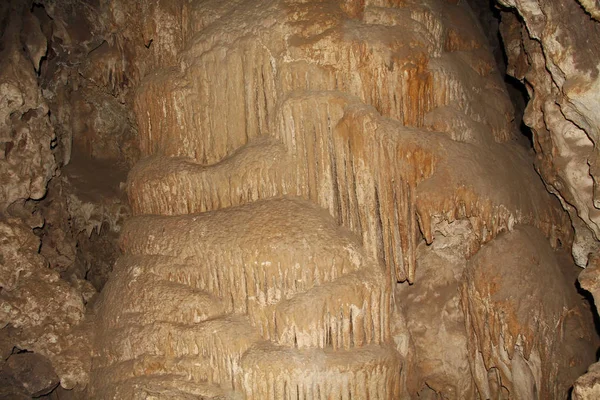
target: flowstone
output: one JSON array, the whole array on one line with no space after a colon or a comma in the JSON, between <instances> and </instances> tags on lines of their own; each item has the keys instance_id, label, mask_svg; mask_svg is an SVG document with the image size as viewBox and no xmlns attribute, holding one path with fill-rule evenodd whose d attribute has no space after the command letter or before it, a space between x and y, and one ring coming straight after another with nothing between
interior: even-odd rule
<instances>
[{"instance_id":1,"label":"flowstone","mask_svg":"<svg viewBox=\"0 0 600 400\"><path fill-rule=\"evenodd\" d=\"M553 285L568 292L555 251L572 246L571 224L558 202L549 195L533 169L529 155L518 141L511 102L473 15L463 2L425 1L250 1L158 2L145 10L154 17L154 25L143 28L145 44L159 69L144 75L133 99L142 156L129 175L127 189L134 216L122 229L121 244L124 255L117 263L98 304L97 333L89 394L94 398L396 399L428 394L445 398L562 396L591 360L569 353L552 360L550 350L576 341L591 354L591 330L577 297L548 298L532 277L525 286L512 284L514 266L549 277ZM534 326L522 316L515 299L543 304ZM506 243L524 236L520 262L503 269L513 258ZM515 292L502 298L484 290L488 274L499 289ZM501 319L490 332L480 321ZM444 327L431 336L432 320ZM563 337L541 326L565 330ZM494 262L483 261L488 253L494 253ZM536 255L549 253L541 262Z\"/></svg>"}]
</instances>

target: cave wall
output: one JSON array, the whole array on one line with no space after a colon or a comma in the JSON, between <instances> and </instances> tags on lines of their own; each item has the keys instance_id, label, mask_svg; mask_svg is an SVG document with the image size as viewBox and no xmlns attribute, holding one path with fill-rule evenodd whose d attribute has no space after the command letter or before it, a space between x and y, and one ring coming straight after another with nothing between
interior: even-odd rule
<instances>
[{"instance_id":1,"label":"cave wall","mask_svg":"<svg viewBox=\"0 0 600 400\"><path fill-rule=\"evenodd\" d=\"M57 372L62 378L65 386L72 387L76 381L84 378L89 367L76 353L68 354L78 343L77 333L72 329L83 320L84 302L80 291L61 279L58 272L48 268L47 260L39 254L40 238L34 234L34 229L43 227L44 218L26 199L39 200L45 196L48 182L56 173L58 165L53 153L57 138L49 117L49 107L37 82L40 63L46 52L47 40L36 17L30 13L25 3L5 3L1 5L2 32L0 89L2 102L0 106L0 134L2 138L1 164L2 186L0 202L2 238L1 265L1 307L3 390L11 391L11 380L16 380L13 396L22 395L17 391L21 388L26 395L41 394L52 389L58 382ZM18 371L31 362L30 356L50 360L52 368L40 361L39 381L26 388L20 386ZM15 354L15 349L36 355Z\"/></svg>"},{"instance_id":2,"label":"cave wall","mask_svg":"<svg viewBox=\"0 0 600 400\"><path fill-rule=\"evenodd\" d=\"M597 2L589 1L544 2L538 1L503 1L499 4L506 7L502 15L501 31L508 59L508 73L523 82L527 89L530 98L525 111L525 123L532 129L536 156L536 167L550 192L556 195L570 215L575 233L572 254L576 263L585 269L580 276L580 284L598 300L598 262L600 231L600 198L598 161L600 152L598 148L599 133L598 108L600 97L598 70L598 48L600 37L599 9ZM574 391L574 398L596 398L600 392L592 377L595 376L592 368L590 374L582 379Z\"/></svg>"},{"instance_id":3,"label":"cave wall","mask_svg":"<svg viewBox=\"0 0 600 400\"><path fill-rule=\"evenodd\" d=\"M170 5L168 21L178 21L184 29L166 49L179 49L177 61L144 76L133 100L143 158L130 172L127 189L134 215L120 239L126 256L114 268L120 278L110 282L101 303L100 349L90 383L95 396L144 396L152 391L179 396L198 392L207 397L238 393L247 398L290 398L315 395L389 398L409 396L547 398L565 397L573 381L593 359L590 314L575 291L572 264L558 255L573 242L570 221L533 171L527 150L521 145L510 100L475 18L464 4L424 3L270 2L256 4L244 2ZM353 236L362 257L381 261L385 280L414 283L390 288L382 277L353 280L357 273L378 272L378 266L360 261L353 273L326 257L310 256L328 242L333 254L339 254L338 242L311 234L315 216L298 211L307 224L297 222L280 196L298 198L321 206L345 233ZM174 311L178 296L161 308L157 303L174 284L189 292L190 309ZM362 315L372 318L375 306L384 331L365 331ZM382 285L381 302L375 304L362 285ZM362 354L349 371L341 368L339 361L349 354ZM367 363L396 371L394 380L367 367ZM118 307L111 293L127 293L126 307ZM556 297L540 289L540 275L549 278L541 286L566 295ZM321 262L299 261L299 271L292 268L301 253ZM389 359L379 358L379 349L394 345ZM227 337L227 344L210 335L217 328ZM195 367L190 360L201 358L213 367ZM329 372L319 369L316 357L324 357ZM201 313L207 301L216 314ZM153 321L160 321L160 329L151 335ZM394 307L382 306L393 293ZM308 212L308 203L292 203ZM282 366L276 361L283 356L290 362ZM370 389L361 379L378 383ZM530 274L514 279L520 269Z\"/></svg>"},{"instance_id":4,"label":"cave wall","mask_svg":"<svg viewBox=\"0 0 600 400\"><path fill-rule=\"evenodd\" d=\"M87 383L91 357L89 306L103 286L118 254L117 239L122 221L130 213L127 200L119 186L126 178L127 164L135 157L126 143L133 140L134 124L127 122L127 106L100 83L93 82L78 71L90 51L106 32L89 31L91 16L84 13L87 8L62 2L58 8L50 2L10 1L0 5L1 35L0 99L1 174L0 219L2 227L0 261L0 302L1 306L0 329L2 360L0 368L0 395L4 398L29 398L47 394L60 383L64 388L84 388Z\"/></svg>"},{"instance_id":5,"label":"cave wall","mask_svg":"<svg viewBox=\"0 0 600 400\"><path fill-rule=\"evenodd\" d=\"M77 398L320 398L562 398L593 360L596 343L589 306L575 290L576 267L564 251L571 251L578 265L589 263L582 285L593 292L595 245L594 172L593 89L593 52L568 53L582 37L569 38L569 24L546 24L529 2L505 3L501 29L508 56L508 72L527 83L531 98L524 120L533 129L538 178L494 54L475 15L465 2L443 1L162 1L50 1L13 1L2 5L2 79L3 190L2 308L3 378L14 397L46 393L59 383ZM552 21L565 13L562 5L544 5L542 15ZM574 391L595 390L589 373ZM19 373L32 363L46 366L34 374Z\"/></svg>"},{"instance_id":6,"label":"cave wall","mask_svg":"<svg viewBox=\"0 0 600 400\"><path fill-rule=\"evenodd\" d=\"M597 167L598 151L596 144L599 136L597 116L595 112L598 101L598 59L596 51L600 37L599 33L600 25L589 13L594 11L593 6L589 11L575 2L552 2L521 1L501 3L514 9L516 13L507 12L503 13L502 34L505 42L509 64L508 72L526 85L530 98L525 114L525 121L534 133L534 143L537 155L536 166L548 188L559 198L571 217L576 234L573 249L573 256L578 266L585 267L591 255L597 254L598 247L600 213L598 200Z\"/></svg>"}]
</instances>

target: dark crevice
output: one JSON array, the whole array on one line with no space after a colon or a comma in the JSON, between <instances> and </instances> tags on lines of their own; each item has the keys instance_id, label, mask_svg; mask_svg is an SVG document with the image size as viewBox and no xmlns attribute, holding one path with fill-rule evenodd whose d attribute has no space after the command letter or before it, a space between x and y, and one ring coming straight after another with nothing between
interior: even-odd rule
<instances>
[{"instance_id":1,"label":"dark crevice","mask_svg":"<svg viewBox=\"0 0 600 400\"><path fill-rule=\"evenodd\" d=\"M477 18L478 18L484 34L488 40L492 52L497 65L498 70L502 76L507 90L514 107L514 117L515 125L523 137L522 143L533 149L533 134L530 128L524 123L523 118L526 106L530 98L524 83L513 77L507 74L508 58L500 30L502 12L510 10L501 9L495 0L468 0L468 2Z\"/></svg>"},{"instance_id":2,"label":"dark crevice","mask_svg":"<svg viewBox=\"0 0 600 400\"><path fill-rule=\"evenodd\" d=\"M575 286L577 291L579 295L583 297L588 304L590 312L592 315L594 325L597 335L600 336L600 317L598 314L594 299L591 293L586 290L582 288L578 280L575 280ZM597 351L596 358L600 357L600 347Z\"/></svg>"},{"instance_id":3,"label":"dark crevice","mask_svg":"<svg viewBox=\"0 0 600 400\"><path fill-rule=\"evenodd\" d=\"M533 133L530 127L526 125L523 119L525 108L530 99L529 95L525 86L521 81L509 75L505 74L503 78L512 101L515 108L515 121L518 125L519 131L527 140L531 148L533 148Z\"/></svg>"}]
</instances>

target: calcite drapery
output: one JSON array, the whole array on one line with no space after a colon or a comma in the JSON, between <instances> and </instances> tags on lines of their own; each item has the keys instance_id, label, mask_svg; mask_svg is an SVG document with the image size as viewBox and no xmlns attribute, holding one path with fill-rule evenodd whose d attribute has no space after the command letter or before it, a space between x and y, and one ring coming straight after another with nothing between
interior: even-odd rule
<instances>
[{"instance_id":1,"label":"calcite drapery","mask_svg":"<svg viewBox=\"0 0 600 400\"><path fill-rule=\"evenodd\" d=\"M533 274L548 276L544 283L558 292L568 292L569 275L559 283L559 263L551 250L571 247L570 224L532 171L527 152L516 143L510 102L472 15L462 2L426 1L144 1L78 2L45 0L41 3L13 1L0 5L0 15L14 14L0 27L2 62L0 114L2 185L0 213L19 217L2 221L2 321L13 336L0 340L5 359L14 347L36 351L30 356L11 355L5 367L30 357L47 356L66 388L87 382L86 348L74 326L81 323L84 305L94 292L85 280L70 276L75 267L75 238L66 238L70 229L98 229L104 222L117 232L124 207L119 203L88 202L69 193L78 186L72 149L100 159L116 157L131 164L144 155L131 173L127 187L135 214L122 233L123 252L98 307L97 339L89 398L199 397L294 398L402 398L428 395L467 398L502 395L540 398L561 395L590 352L583 310L570 295L545 298ZM594 116L585 115L595 97L576 77L590 52L580 52L560 60L561 51L540 53L535 42L519 34L514 49L525 48L532 68L526 75L537 89L527 117L537 131L536 149L544 154L538 164L546 180L580 211L581 220L594 230L593 189L586 174L588 159L593 182L594 153L580 130L593 129ZM42 222L21 202L42 197L57 165L73 162L52 185L46 203L41 245L31 230ZM526 8L536 14L525 19L544 47L553 50L582 40L548 33L536 8ZM522 301L535 300L536 323L526 321L514 299ZM579 225L575 251L580 264L592 247L584 246ZM596 287L593 265L580 280L586 288ZM515 284L511 267L518 266L528 280ZM563 10L550 4L541 14L553 19ZM591 390L589 375L574 393ZM51 389L57 379L51 373L41 392ZM523 53L510 68L523 68ZM593 18L595 5L581 1ZM574 352L554 352L559 343ZM555 335L543 325L555 326L562 335ZM521 9L530 1L510 3ZM67 193L65 214L59 211ZM586 16L577 8L572 18Z\"/></svg>"},{"instance_id":2,"label":"calcite drapery","mask_svg":"<svg viewBox=\"0 0 600 400\"><path fill-rule=\"evenodd\" d=\"M414 219L414 186L433 172L435 147L445 153L430 129L442 129L453 141L466 142L485 152L491 146L490 155L479 160L491 171L512 168L526 170L523 186L540 186L534 174L525 167L526 159L507 161L493 152L520 152L510 145L499 145L513 138L510 103L488 54L475 44L472 31L462 32L454 21L442 18L443 13L467 15L468 9L435 3L397 7L364 6L361 21L349 19L343 10L330 3L322 7L266 2L257 15L248 12L256 7L248 5L229 10L225 17L196 34L181 56L181 67L172 67L147 76L135 99L143 154L157 157L137 166L128 189L136 212L173 214L208 210L281 194L301 195L324 206L347 227L364 237L368 250L381 257L402 248L404 260L395 254L385 261L400 281L414 279L414 244L417 225ZM413 130L415 136L425 136L432 144L415 142L393 133L390 140L408 143L396 145L398 152L419 153L414 160L393 156L402 176L402 201L395 202L393 194L381 200L387 216L398 214L399 232L386 234L385 243L378 243L373 221L356 221L361 217L336 215L346 196L350 214L364 213L364 218L376 219L373 189L363 191L371 199L361 211L365 198L353 203L355 168L363 167L358 159L339 172L334 164L350 157L344 143L348 138L335 139L338 123L346 116L376 112L405 126L428 127L427 131ZM538 191L532 190L534 199L493 189L482 173L478 181L466 182L463 197L475 190L479 209L487 214L480 226L493 234L513 223L528 222L539 213L547 235L552 226L561 228L562 241L568 244L566 221ZM281 140L293 160L278 162L301 164L297 167L281 167L275 162L284 157L277 143L269 143L269 157L261 157L262 150L252 140L259 136L273 136ZM384 149L383 138L360 134L351 151L375 151L362 143L369 140ZM444 42L451 31L463 35L448 49L435 47ZM428 28L429 35L413 39L412 32L419 23ZM447 212L454 199L438 199L437 210ZM459 176L474 170L467 165L445 173ZM227 165L242 169L246 176L230 174ZM365 104L375 107L369 111L349 113ZM457 152L471 153L474 147L457 145ZM237 179L227 186L211 183L223 179ZM336 174L346 174L347 188L343 188ZM250 14L256 21L235 25ZM472 200L462 199L470 216ZM394 164L382 160L378 169L385 175L381 166L390 167ZM485 203L489 196L505 196ZM365 129L378 132L378 124ZM507 172L506 185L514 177ZM163 174L169 174L169 179L161 183ZM403 207L403 211L391 212L394 207ZM427 232L431 229L426 222L422 228ZM407 19L413 23L399 28ZM455 154L456 162L466 156ZM504 168L492 165L507 162ZM227 118L218 118L225 110ZM478 184L489 186L470 189ZM401 179L387 176L383 180Z\"/></svg>"},{"instance_id":3,"label":"calcite drapery","mask_svg":"<svg viewBox=\"0 0 600 400\"><path fill-rule=\"evenodd\" d=\"M116 274L105 289L101 316L102 326L91 395L98 397L136 398L154 386L181 396L185 393L208 395L238 391L250 398L293 398L317 391L327 398L350 396L354 398L393 398L399 395L400 365L398 356L390 345L389 315L392 286L379 265L364 254L357 239L337 226L321 209L307 202L285 198L264 201L220 211L176 217L140 216L129 221L121 238L126 255L115 267ZM175 380L160 383L164 373L174 376ZM149 379L149 387L137 382ZM179 381L187 377L191 380L185 384ZM152 375L159 379L152 384Z\"/></svg>"},{"instance_id":4,"label":"calcite drapery","mask_svg":"<svg viewBox=\"0 0 600 400\"><path fill-rule=\"evenodd\" d=\"M202 4L183 2L163 8L168 27L180 20L183 32L168 47L162 38L155 44L175 51L177 59L162 59L163 68L144 77L134 100L143 160L133 168L127 186L135 216L126 226L121 240L125 255L118 263L100 304L98 337L90 393L97 398L182 398L186 396L266 398L395 398L414 395L422 382L395 348L391 331L393 282L417 282L417 247L434 242L442 225L469 221L469 246L461 248L463 261L523 224L557 248L571 245L570 222L545 191L515 139L510 102L490 56L485 49L466 5L441 2L238 1L225 4L209 1ZM486 351L475 324L456 318L464 357ZM551 372L534 363L531 370L538 381L550 380L548 389L536 384L540 394L564 390ZM522 387L506 374L492 381L509 389ZM564 310L559 307L540 317L547 323L562 319ZM465 394L486 396L490 388L471 383ZM519 333L511 331L505 347L512 353ZM463 315L475 318L484 313L479 307L465 308ZM475 355L466 361L465 370L482 367ZM540 331L540 342L555 345L550 332ZM482 374L495 373L495 367L484 363ZM405 357L411 353L396 340L396 346ZM480 383L475 372L467 379Z\"/></svg>"}]
</instances>

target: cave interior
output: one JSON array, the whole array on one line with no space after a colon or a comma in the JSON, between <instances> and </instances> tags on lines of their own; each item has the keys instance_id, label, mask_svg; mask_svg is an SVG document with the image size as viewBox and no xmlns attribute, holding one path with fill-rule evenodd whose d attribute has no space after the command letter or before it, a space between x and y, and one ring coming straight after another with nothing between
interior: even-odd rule
<instances>
[{"instance_id":1,"label":"cave interior","mask_svg":"<svg viewBox=\"0 0 600 400\"><path fill-rule=\"evenodd\" d=\"M0 399L286 399L541 399L600 399L600 320L595 304L600 293L600 2L585 0L5 0L0 7Z\"/></svg>"}]
</instances>

